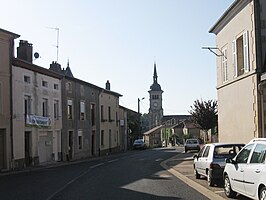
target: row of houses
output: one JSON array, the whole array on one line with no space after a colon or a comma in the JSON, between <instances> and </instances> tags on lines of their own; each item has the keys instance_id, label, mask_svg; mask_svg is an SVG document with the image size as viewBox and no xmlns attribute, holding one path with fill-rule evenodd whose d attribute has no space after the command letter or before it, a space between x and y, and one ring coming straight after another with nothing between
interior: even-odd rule
<instances>
[{"instance_id":1,"label":"row of houses","mask_svg":"<svg viewBox=\"0 0 266 200\"><path fill-rule=\"evenodd\" d=\"M20 169L29 166L52 162L80 159L95 156L105 155L114 152L126 150L128 137L127 113L130 112L136 115L137 113L119 105L119 99L122 95L111 90L109 81L106 82L106 87L102 88L74 77L68 64L65 70L56 62L52 62L49 69L38 66L32 63L33 45L24 40L21 40L17 49L17 57L14 56L15 49L14 44L19 35L2 29L0 29L0 170Z\"/></svg>"}]
</instances>

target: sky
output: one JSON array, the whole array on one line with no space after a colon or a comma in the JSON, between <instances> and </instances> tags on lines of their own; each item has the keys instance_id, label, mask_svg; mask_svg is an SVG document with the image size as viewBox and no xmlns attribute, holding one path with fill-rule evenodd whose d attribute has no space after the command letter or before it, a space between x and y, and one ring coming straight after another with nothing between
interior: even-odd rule
<instances>
[{"instance_id":1,"label":"sky","mask_svg":"<svg viewBox=\"0 0 266 200\"><path fill-rule=\"evenodd\" d=\"M215 35L208 33L210 29L233 2L233 0L116 0L47 0L43 1L33 0L14 0L10 1L0 0L1 4L6 9L1 9L0 16L0 28L21 35L15 42L17 48L20 40L26 40L33 45L33 52L38 52L40 57L32 62L47 69L54 60L60 63L62 68L66 68L68 61L74 77L98 86L104 88L108 79L111 85L111 90L123 95L120 99L120 105L136 111L138 107L138 99L145 98L140 101L140 113L148 113L149 105L149 91L153 81L154 64L156 61L158 81L163 91L163 105L164 115L176 115L187 114L196 99L209 100L217 100L216 87L216 58L214 54L201 48L207 46L215 47ZM54 28L59 28L59 38L57 36L58 31ZM58 42L58 61L57 58L57 40Z\"/></svg>"}]
</instances>

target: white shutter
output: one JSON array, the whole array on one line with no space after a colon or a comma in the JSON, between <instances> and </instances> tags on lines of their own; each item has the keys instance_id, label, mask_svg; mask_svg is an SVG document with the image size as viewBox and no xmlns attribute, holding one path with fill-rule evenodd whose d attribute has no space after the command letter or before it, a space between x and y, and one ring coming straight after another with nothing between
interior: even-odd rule
<instances>
[{"instance_id":1,"label":"white shutter","mask_svg":"<svg viewBox=\"0 0 266 200\"><path fill-rule=\"evenodd\" d=\"M248 39L248 31L246 31L243 35L243 44L244 50L243 48L244 52L244 68L245 72L246 72L250 71L249 62L249 54L248 41L249 37Z\"/></svg>"},{"instance_id":2,"label":"white shutter","mask_svg":"<svg viewBox=\"0 0 266 200\"><path fill-rule=\"evenodd\" d=\"M232 48L233 58L232 63L234 70L234 76L237 77L238 76L237 63L237 52L236 41L235 39L232 43Z\"/></svg>"},{"instance_id":3,"label":"white shutter","mask_svg":"<svg viewBox=\"0 0 266 200\"><path fill-rule=\"evenodd\" d=\"M223 56L222 54L222 69L223 67L222 72L223 70L222 74L223 72L223 80L224 82L228 80L228 75L227 60L227 49L224 49L222 52Z\"/></svg>"}]
</instances>

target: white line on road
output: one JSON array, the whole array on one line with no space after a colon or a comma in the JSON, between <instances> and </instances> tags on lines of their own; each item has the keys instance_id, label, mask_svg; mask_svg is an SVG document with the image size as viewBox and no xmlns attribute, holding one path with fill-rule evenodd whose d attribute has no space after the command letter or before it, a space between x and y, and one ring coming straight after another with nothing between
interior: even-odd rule
<instances>
[{"instance_id":1,"label":"white line on road","mask_svg":"<svg viewBox=\"0 0 266 200\"><path fill-rule=\"evenodd\" d=\"M49 196L46 200L50 200L57 194L62 191L68 186L77 180L81 177L85 175L90 171L88 170L95 168L99 166L104 165L104 163L100 163L92 166L87 170L83 172L83 173L76 177L71 180L64 185L53 193L53 194Z\"/></svg>"},{"instance_id":2,"label":"white line on road","mask_svg":"<svg viewBox=\"0 0 266 200\"><path fill-rule=\"evenodd\" d=\"M84 172L78 176L68 182L63 186L57 190L51 195L45 200L50 200L58 193L62 191L68 186L77 180L81 177L88 173L88 170Z\"/></svg>"},{"instance_id":3,"label":"white line on road","mask_svg":"<svg viewBox=\"0 0 266 200\"><path fill-rule=\"evenodd\" d=\"M92 169L98 167L102 165L104 165L104 163L101 163L94 165L89 168Z\"/></svg>"}]
</instances>

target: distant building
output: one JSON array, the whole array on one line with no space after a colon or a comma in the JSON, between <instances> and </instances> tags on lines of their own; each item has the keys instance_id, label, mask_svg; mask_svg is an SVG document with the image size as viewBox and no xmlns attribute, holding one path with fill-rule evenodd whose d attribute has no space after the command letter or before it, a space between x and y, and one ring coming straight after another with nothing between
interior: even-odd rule
<instances>
[{"instance_id":1,"label":"distant building","mask_svg":"<svg viewBox=\"0 0 266 200\"><path fill-rule=\"evenodd\" d=\"M17 58L13 58L12 67L12 94L13 98L12 109L13 150L14 168L22 168L26 166L37 165L41 163L46 163L61 160L61 131L62 127L61 96L61 83L62 75L51 71L33 64L32 61L32 45L26 41L21 40L17 52Z\"/></svg>"},{"instance_id":2,"label":"distant building","mask_svg":"<svg viewBox=\"0 0 266 200\"><path fill-rule=\"evenodd\" d=\"M121 136L120 135L120 122L119 115L120 111L119 104L119 99L122 95L119 94L115 92L111 91L109 81L107 81L106 86L106 88L101 90L99 98L100 112L100 151L101 155L109 154L114 152L118 152L120 149Z\"/></svg>"},{"instance_id":3,"label":"distant building","mask_svg":"<svg viewBox=\"0 0 266 200\"><path fill-rule=\"evenodd\" d=\"M150 106L148 116L149 114L149 129L151 129L161 124L161 121L163 117L162 99L162 95L163 91L161 88L160 84L158 83L158 79L156 67L156 63L154 63L153 83L150 87L149 94L149 96Z\"/></svg>"},{"instance_id":4,"label":"distant building","mask_svg":"<svg viewBox=\"0 0 266 200\"><path fill-rule=\"evenodd\" d=\"M63 120L62 135L62 151L64 160L75 160L99 155L100 128L99 105L99 96L102 88L76 78L74 78L69 65L69 61L66 70L62 69L59 63L53 62L50 66L50 70L58 71L64 76L62 80L62 116Z\"/></svg>"}]
</instances>

